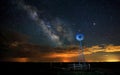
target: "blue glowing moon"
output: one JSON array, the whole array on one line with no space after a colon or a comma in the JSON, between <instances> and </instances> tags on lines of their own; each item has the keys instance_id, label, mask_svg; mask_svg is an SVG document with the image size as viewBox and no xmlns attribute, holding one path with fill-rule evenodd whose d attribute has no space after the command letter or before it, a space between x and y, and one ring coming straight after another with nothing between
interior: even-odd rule
<instances>
[{"instance_id":1,"label":"blue glowing moon","mask_svg":"<svg viewBox=\"0 0 120 75\"><path fill-rule=\"evenodd\" d=\"M84 35L82 34L77 34L76 36L76 40L81 41L84 39Z\"/></svg>"}]
</instances>

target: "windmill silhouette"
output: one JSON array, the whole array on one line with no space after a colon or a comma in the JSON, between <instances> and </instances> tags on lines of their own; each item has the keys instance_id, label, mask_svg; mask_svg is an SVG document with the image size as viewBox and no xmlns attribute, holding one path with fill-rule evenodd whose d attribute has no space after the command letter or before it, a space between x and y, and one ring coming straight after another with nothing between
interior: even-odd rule
<instances>
[{"instance_id":1,"label":"windmill silhouette","mask_svg":"<svg viewBox=\"0 0 120 75\"><path fill-rule=\"evenodd\" d=\"M84 51L83 47L82 46L82 42L84 39L84 35L80 33L78 34L76 34L76 40L79 41L80 45L80 49L78 51L79 55L78 56L78 63L76 65L75 63L71 65L73 66L69 67L74 70L86 70L90 69L90 64L87 64L85 60Z\"/></svg>"}]
</instances>

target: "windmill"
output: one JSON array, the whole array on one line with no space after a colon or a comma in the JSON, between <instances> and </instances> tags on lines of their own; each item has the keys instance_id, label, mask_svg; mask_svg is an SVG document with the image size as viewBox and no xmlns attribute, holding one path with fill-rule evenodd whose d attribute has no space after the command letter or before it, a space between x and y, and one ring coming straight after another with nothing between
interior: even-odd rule
<instances>
[{"instance_id":1,"label":"windmill","mask_svg":"<svg viewBox=\"0 0 120 75\"><path fill-rule=\"evenodd\" d=\"M90 69L90 64L86 64L86 63L84 55L84 50L82 46L82 42L84 39L84 35L80 33L78 34L76 34L76 40L79 41L80 45L80 49L78 51L79 55L78 56L78 64L72 64L72 66L70 68L74 70L86 70Z\"/></svg>"},{"instance_id":2,"label":"windmill","mask_svg":"<svg viewBox=\"0 0 120 75\"><path fill-rule=\"evenodd\" d=\"M77 34L76 36L76 40L80 42L80 49L77 51L79 52L78 61L80 66L80 62L86 63L85 62L84 52L83 54L84 50L82 46L82 42L84 39L84 35L82 34ZM81 50L81 51L80 52L80 50ZM81 59L81 60L80 61L80 59Z\"/></svg>"}]
</instances>

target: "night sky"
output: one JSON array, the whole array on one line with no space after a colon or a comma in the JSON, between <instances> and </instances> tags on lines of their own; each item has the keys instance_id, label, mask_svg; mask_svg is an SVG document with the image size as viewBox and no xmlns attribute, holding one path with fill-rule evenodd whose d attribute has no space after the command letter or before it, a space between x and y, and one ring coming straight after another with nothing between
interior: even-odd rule
<instances>
[{"instance_id":1,"label":"night sky","mask_svg":"<svg viewBox=\"0 0 120 75\"><path fill-rule=\"evenodd\" d=\"M34 61L50 61L48 62L54 61L67 62L76 61L78 60L73 60L73 56L74 57L78 58L74 54L76 53L79 46L79 42L75 39L76 34L79 33L83 33L85 37L83 41L83 45L85 49L86 55L86 60L92 62L100 61L98 60L95 59L99 59L104 62L106 62L106 58L104 58L104 56L108 58L114 57L112 58L116 60L114 61L120 61L119 53L120 55L120 5L120 1L118 0L1 0L0 3L0 33L1 49L2 57L13 57L17 58L18 57L26 58L34 57ZM66 54L70 54L69 53L74 55L69 55L72 57L66 57L65 53ZM67 61L63 61L64 57ZM88 53L90 52L96 52L94 53ZM35 53L39 54L35 56ZM41 58L39 59L35 59L36 58ZM92 58L95 57L96 55L96 58ZM60 58L57 60L55 59ZM33 59L29 59L32 60L33 62Z\"/></svg>"}]
</instances>

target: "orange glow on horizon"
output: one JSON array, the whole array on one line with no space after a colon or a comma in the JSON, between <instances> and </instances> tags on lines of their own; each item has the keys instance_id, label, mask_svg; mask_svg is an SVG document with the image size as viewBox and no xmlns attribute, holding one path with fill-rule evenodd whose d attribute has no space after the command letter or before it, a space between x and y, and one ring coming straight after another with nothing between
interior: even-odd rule
<instances>
[{"instance_id":1,"label":"orange glow on horizon","mask_svg":"<svg viewBox=\"0 0 120 75\"><path fill-rule=\"evenodd\" d=\"M11 61L14 62L28 62L28 58L11 58Z\"/></svg>"},{"instance_id":2,"label":"orange glow on horizon","mask_svg":"<svg viewBox=\"0 0 120 75\"><path fill-rule=\"evenodd\" d=\"M60 61L63 62L70 62L72 61L67 58L64 58Z\"/></svg>"},{"instance_id":3,"label":"orange glow on horizon","mask_svg":"<svg viewBox=\"0 0 120 75\"><path fill-rule=\"evenodd\" d=\"M55 52L44 53L40 52L42 53L39 52L40 50L37 51L37 50L33 48L33 51L31 55L31 57L27 57L21 58L23 57L15 58L10 58L5 60L16 62L47 62L45 61L50 62L54 62L52 61L59 62L77 62L78 56L79 55L78 52L78 48L74 48L73 50L71 46L71 49L68 49L62 50L61 48L61 51L57 52L55 48ZM84 53L86 62L120 62L120 58L118 57L120 57L119 52L120 54L120 46L108 45L104 47L101 47L98 45L90 47L84 49ZM28 48L29 47L25 48L28 49L30 51Z\"/></svg>"},{"instance_id":4,"label":"orange glow on horizon","mask_svg":"<svg viewBox=\"0 0 120 75\"><path fill-rule=\"evenodd\" d=\"M70 53L53 53L49 54L50 55L45 57L52 58L69 58L78 56L78 52L76 55L76 52L72 53L68 54Z\"/></svg>"},{"instance_id":5,"label":"orange glow on horizon","mask_svg":"<svg viewBox=\"0 0 120 75\"><path fill-rule=\"evenodd\" d=\"M112 59L108 59L110 60L106 60L106 62L120 62L120 60Z\"/></svg>"},{"instance_id":6,"label":"orange glow on horizon","mask_svg":"<svg viewBox=\"0 0 120 75\"><path fill-rule=\"evenodd\" d=\"M111 55L112 56L107 56L105 61L108 62L120 62L120 60L117 56Z\"/></svg>"}]
</instances>

